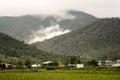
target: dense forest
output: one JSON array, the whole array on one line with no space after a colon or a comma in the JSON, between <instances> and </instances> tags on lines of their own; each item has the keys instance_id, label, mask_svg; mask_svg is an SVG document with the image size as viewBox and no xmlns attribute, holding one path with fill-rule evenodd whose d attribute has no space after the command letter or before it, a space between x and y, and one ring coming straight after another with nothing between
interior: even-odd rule
<instances>
[{"instance_id":1,"label":"dense forest","mask_svg":"<svg viewBox=\"0 0 120 80\"><path fill-rule=\"evenodd\" d=\"M35 48L29 45L24 43L24 41L19 41L5 34L1 33L0 34L0 63L1 61L6 62L6 61L9 62L15 62L16 60L27 59L31 59L33 61L39 62L49 60L55 60L63 58L64 56L59 55L50 53L44 51L38 50Z\"/></svg>"},{"instance_id":2,"label":"dense forest","mask_svg":"<svg viewBox=\"0 0 120 80\"><path fill-rule=\"evenodd\" d=\"M78 55L82 57L83 58L92 59L90 58L99 59L115 59L120 58L120 19L118 18L107 18L103 19L100 19L92 24L87 26L82 27L67 34L63 35L47 40L43 42L38 42L31 45L38 47L36 48L41 49L47 51L53 52L58 54L73 55Z\"/></svg>"}]
</instances>

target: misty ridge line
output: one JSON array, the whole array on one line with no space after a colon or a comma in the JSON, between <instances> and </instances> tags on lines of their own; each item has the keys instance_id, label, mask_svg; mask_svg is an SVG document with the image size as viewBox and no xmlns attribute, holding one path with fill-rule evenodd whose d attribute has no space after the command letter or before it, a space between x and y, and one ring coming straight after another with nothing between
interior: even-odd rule
<instances>
[{"instance_id":1,"label":"misty ridge line","mask_svg":"<svg viewBox=\"0 0 120 80\"><path fill-rule=\"evenodd\" d=\"M42 25L40 25L40 28L36 31L31 31L32 33L32 35L30 35L28 41L27 39L26 43L31 44L37 42L41 42L47 39L53 38L53 37L65 34L71 32L71 30L67 29L62 29L59 24L58 24L53 21L51 21L52 26L46 26L46 27ZM77 16L73 15L66 11L64 11L64 13L56 15L48 15L50 16L46 15L45 17L45 14L42 18L42 20L45 20L47 17L52 16L58 21L56 22L59 22L63 20L70 19L75 19L76 17ZM37 16L35 17L39 17L41 16Z\"/></svg>"},{"instance_id":2,"label":"misty ridge line","mask_svg":"<svg viewBox=\"0 0 120 80\"><path fill-rule=\"evenodd\" d=\"M49 39L54 37L57 36L65 34L70 32L73 31L73 30L86 25L90 24L95 21L97 20L97 18L87 13L81 11L73 10L69 10L67 11L63 11L62 14L48 15L39 15L41 14L37 15L29 15L15 16L17 17L13 16L6 16L0 17L0 25L5 27L1 27L0 30L2 32L8 34L13 37L19 40L24 41L25 41L26 44L29 44L34 43L40 41L44 41L45 39ZM8 22L8 24L5 23Z\"/></svg>"},{"instance_id":3,"label":"misty ridge line","mask_svg":"<svg viewBox=\"0 0 120 80\"><path fill-rule=\"evenodd\" d=\"M40 29L39 29L36 31L32 31L33 34L30 36L29 37L29 41L26 43L31 44L37 42L43 41L47 39L53 38L53 37L65 34L71 32L71 30L67 29L63 30L65 29L59 28L61 27L57 24L55 25L54 25L47 27L46 28L41 26Z\"/></svg>"}]
</instances>

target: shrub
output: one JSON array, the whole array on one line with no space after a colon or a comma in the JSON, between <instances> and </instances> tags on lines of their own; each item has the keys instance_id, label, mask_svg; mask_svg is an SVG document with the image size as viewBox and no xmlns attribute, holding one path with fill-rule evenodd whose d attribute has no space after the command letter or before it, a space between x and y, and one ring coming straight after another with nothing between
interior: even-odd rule
<instances>
[{"instance_id":1,"label":"shrub","mask_svg":"<svg viewBox=\"0 0 120 80\"><path fill-rule=\"evenodd\" d=\"M23 66L16 66L15 69L27 69L27 67Z\"/></svg>"},{"instance_id":2,"label":"shrub","mask_svg":"<svg viewBox=\"0 0 120 80\"><path fill-rule=\"evenodd\" d=\"M56 70L58 68L55 66L46 66L46 70Z\"/></svg>"}]
</instances>

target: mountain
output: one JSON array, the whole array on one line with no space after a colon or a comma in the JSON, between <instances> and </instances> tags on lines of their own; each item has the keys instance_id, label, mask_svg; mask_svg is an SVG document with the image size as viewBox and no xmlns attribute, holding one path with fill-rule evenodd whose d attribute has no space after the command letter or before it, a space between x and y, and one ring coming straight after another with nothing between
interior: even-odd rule
<instances>
[{"instance_id":1,"label":"mountain","mask_svg":"<svg viewBox=\"0 0 120 80\"><path fill-rule=\"evenodd\" d=\"M23 41L19 41L15 39L10 36L3 33L0 33L0 59L1 61L1 56L12 57L19 58L24 57L28 58L29 57L37 59L42 61L47 60L53 60L53 56L54 58L54 59L62 57L60 55L52 54L49 53L41 50L39 50L27 44L26 43L25 45Z\"/></svg>"},{"instance_id":2,"label":"mountain","mask_svg":"<svg viewBox=\"0 0 120 80\"><path fill-rule=\"evenodd\" d=\"M65 29L71 29L71 30L79 28L90 24L96 21L97 19L97 18L87 13L86 13L79 11L75 11L71 10L67 12L67 15L69 15L73 17L74 18L69 19L65 19L60 21L61 22L58 22L60 26L61 27Z\"/></svg>"},{"instance_id":3,"label":"mountain","mask_svg":"<svg viewBox=\"0 0 120 80\"><path fill-rule=\"evenodd\" d=\"M8 34L13 37L19 40L29 42L32 37L33 39L34 35L35 34L36 34L40 35L45 36L45 35L39 33L39 34L35 32L43 30L43 28L47 28L49 27L58 25L58 28L59 26L61 31L62 29L62 31L67 29L71 31L71 30L87 25L92 23L97 20L97 18L89 14L82 12L78 11L74 11L70 10L71 11L66 12L64 16L52 15L47 16L43 15L27 15L15 17L10 16L6 16L0 17L0 32ZM55 29L51 30L51 32L55 31L53 30ZM37 37L42 37L40 36L39 36ZM46 35L48 35L47 33Z\"/></svg>"},{"instance_id":4,"label":"mountain","mask_svg":"<svg viewBox=\"0 0 120 80\"><path fill-rule=\"evenodd\" d=\"M100 19L93 23L89 25L78 29L66 34L41 42L38 42L31 45L38 47L37 48L39 49L59 54L72 55L78 55L82 57L83 58L92 59L90 58L99 59L115 59L120 58L120 19L118 18L107 18L103 19Z\"/></svg>"}]
</instances>

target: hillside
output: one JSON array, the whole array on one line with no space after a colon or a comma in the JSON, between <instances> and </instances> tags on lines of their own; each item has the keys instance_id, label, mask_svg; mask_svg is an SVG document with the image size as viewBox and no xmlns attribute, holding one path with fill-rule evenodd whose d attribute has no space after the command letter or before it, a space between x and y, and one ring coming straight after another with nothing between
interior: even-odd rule
<instances>
[{"instance_id":1,"label":"hillside","mask_svg":"<svg viewBox=\"0 0 120 80\"><path fill-rule=\"evenodd\" d=\"M62 29L67 29L72 30L82 26L88 25L88 24L92 23L97 20L97 18L89 14L83 12L77 11L69 11L64 14L66 14L65 16L51 15L47 16L43 15L27 15L15 17L11 16L6 16L0 17L0 32L8 34L13 37L19 40L23 41L23 40L27 42L31 39L31 35L35 35L33 34L39 30L42 30L43 28L52 27L50 26L60 25L58 26Z\"/></svg>"},{"instance_id":2,"label":"hillside","mask_svg":"<svg viewBox=\"0 0 120 80\"><path fill-rule=\"evenodd\" d=\"M61 27L64 29L68 29L72 30L85 26L90 24L96 21L98 19L92 15L89 14L84 12L79 11L75 11L71 10L67 12L67 15L71 15L73 18L64 19L58 22L58 23L60 26Z\"/></svg>"},{"instance_id":3,"label":"hillside","mask_svg":"<svg viewBox=\"0 0 120 80\"><path fill-rule=\"evenodd\" d=\"M54 54L49 54L49 53L44 51L38 50L37 49L26 44L23 43L25 42L19 41L5 34L1 33L0 34L0 59L1 61L1 56L4 57L5 55L6 59L8 57L12 57L19 58L24 57L29 58L29 57L40 60L40 61L49 60L53 60L62 56ZM55 57L54 59L52 58Z\"/></svg>"},{"instance_id":4,"label":"hillside","mask_svg":"<svg viewBox=\"0 0 120 80\"><path fill-rule=\"evenodd\" d=\"M53 52L58 54L73 55L79 55L83 58L92 59L90 58L105 59L115 59L120 58L120 19L118 18L107 18L105 19L101 19L97 21L90 25L81 28L64 35L60 36L47 40L43 42L38 42L32 45L36 46L39 50L40 49L47 51Z\"/></svg>"}]
</instances>

